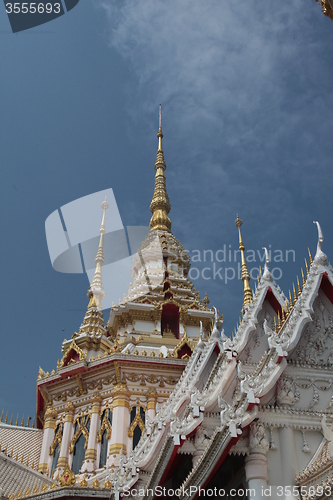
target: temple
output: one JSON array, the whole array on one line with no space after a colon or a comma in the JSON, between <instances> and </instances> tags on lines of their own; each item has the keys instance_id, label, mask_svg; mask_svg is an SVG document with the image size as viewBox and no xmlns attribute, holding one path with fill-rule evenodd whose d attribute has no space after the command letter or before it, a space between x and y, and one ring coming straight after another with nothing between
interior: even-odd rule
<instances>
[{"instance_id":1,"label":"temple","mask_svg":"<svg viewBox=\"0 0 333 500\"><path fill-rule=\"evenodd\" d=\"M22 498L156 498L160 496L193 499L205 495L215 498L266 499L310 499L331 498L333 477L333 273L322 247L324 238L320 225L316 222L318 234L317 250L314 257L309 253L304 269L289 293L284 294L272 278L267 249L265 267L255 287L251 289L239 215L235 222L238 231L243 301L242 318L234 333L229 335L222 329L223 317L214 306L210 308L207 294L202 300L189 277L190 257L171 231L170 202L166 187L162 126L160 119L155 167L155 186L150 208L152 213L148 235L132 262L132 282L124 299L111 308L110 317L105 322L102 306L104 296L103 275L105 221L108 216L108 201L102 202L99 246L96 250L95 273L88 291L87 309L81 325L69 340L63 340L58 365L46 372L40 367L37 380L37 413L32 426L2 413L0 419L0 497L11 500Z\"/></svg>"}]
</instances>

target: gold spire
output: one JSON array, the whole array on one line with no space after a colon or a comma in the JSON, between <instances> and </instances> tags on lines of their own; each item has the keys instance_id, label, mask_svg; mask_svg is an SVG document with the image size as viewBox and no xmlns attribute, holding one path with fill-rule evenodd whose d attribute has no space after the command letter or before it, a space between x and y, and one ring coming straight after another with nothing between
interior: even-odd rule
<instances>
[{"instance_id":1,"label":"gold spire","mask_svg":"<svg viewBox=\"0 0 333 500\"><path fill-rule=\"evenodd\" d=\"M97 253L95 260L96 266L94 277L92 282L88 291L88 296L90 300L88 308L93 307L97 307L102 310L102 300L105 296L102 279L102 267L104 263L103 242L105 231L105 213L109 206L105 196L105 199L101 205L103 210L103 214L101 226L100 231L100 238L99 245Z\"/></svg>"},{"instance_id":2,"label":"gold spire","mask_svg":"<svg viewBox=\"0 0 333 500\"><path fill-rule=\"evenodd\" d=\"M162 134L161 111L161 104L159 110L159 127L157 135L158 139L158 147L155 165L156 174L155 175L155 185L153 197L150 206L150 210L153 214L150 221L150 230L161 230L170 232L171 228L171 221L168 215L170 211L171 207L166 188L166 182L165 173L166 165L164 159L162 144L163 132Z\"/></svg>"},{"instance_id":3,"label":"gold spire","mask_svg":"<svg viewBox=\"0 0 333 500\"><path fill-rule=\"evenodd\" d=\"M237 213L237 217L235 223L238 228L239 236L239 249L241 253L242 269L241 278L244 284L244 298L242 311L244 315L246 309L252 300L252 295L251 288L249 284L250 279L250 275L247 268L244 251L245 249L242 239L241 232L240 228L243 223Z\"/></svg>"}]
</instances>

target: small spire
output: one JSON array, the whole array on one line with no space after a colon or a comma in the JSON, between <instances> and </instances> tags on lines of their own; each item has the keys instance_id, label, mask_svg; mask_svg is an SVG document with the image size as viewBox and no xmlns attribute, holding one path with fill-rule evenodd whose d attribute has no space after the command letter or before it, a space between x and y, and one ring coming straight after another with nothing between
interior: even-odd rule
<instances>
[{"instance_id":1,"label":"small spire","mask_svg":"<svg viewBox=\"0 0 333 500\"><path fill-rule=\"evenodd\" d=\"M242 269L241 278L244 284L244 298L242 312L245 313L245 311L252 300L252 293L251 288L249 284L250 279L250 275L247 268L245 257L245 252L244 254L245 249L242 238L240 228L243 223L237 213L237 217L235 223L236 227L238 227L239 237L239 249L241 253Z\"/></svg>"},{"instance_id":2,"label":"small spire","mask_svg":"<svg viewBox=\"0 0 333 500\"><path fill-rule=\"evenodd\" d=\"M4 409L3 409L1 414L0 421L1 423L3 419Z\"/></svg>"},{"instance_id":3,"label":"small spire","mask_svg":"<svg viewBox=\"0 0 333 500\"><path fill-rule=\"evenodd\" d=\"M302 283L303 289L306 283L304 273L302 268L301 267L302 282Z\"/></svg>"},{"instance_id":4,"label":"small spire","mask_svg":"<svg viewBox=\"0 0 333 500\"><path fill-rule=\"evenodd\" d=\"M100 238L99 245L97 253L95 260L96 267L94 277L92 282L88 291L88 296L90 300L88 308L93 307L98 307L101 311L102 307L102 301L105 296L105 293L102 280L102 267L104 263L103 242L105 231L105 212L110 207L105 196L105 200L102 202L101 206L103 210L103 214L101 226L100 231Z\"/></svg>"},{"instance_id":5,"label":"small spire","mask_svg":"<svg viewBox=\"0 0 333 500\"><path fill-rule=\"evenodd\" d=\"M157 135L158 139L158 147L155 165L156 174L155 175L155 187L153 197L150 206L150 210L153 214L150 221L150 230L161 230L170 232L171 228L171 222L169 217L168 217L171 207L166 188L166 180L164 172L166 168L162 144L163 133L162 132L162 125L161 104L159 110L159 127Z\"/></svg>"}]
</instances>

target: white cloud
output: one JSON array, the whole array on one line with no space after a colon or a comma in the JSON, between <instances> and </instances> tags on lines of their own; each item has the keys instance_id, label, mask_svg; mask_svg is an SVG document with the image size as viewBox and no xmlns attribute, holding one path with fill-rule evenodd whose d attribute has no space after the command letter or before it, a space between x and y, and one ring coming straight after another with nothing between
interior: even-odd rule
<instances>
[{"instance_id":1,"label":"white cloud","mask_svg":"<svg viewBox=\"0 0 333 500\"><path fill-rule=\"evenodd\" d=\"M168 187L172 186L172 200L178 199L172 211L173 228L183 243L195 249L198 239L218 245L226 227L233 223L237 210L244 220L259 221L252 232L257 238L259 248L277 233L285 234L286 222L301 233L304 220L312 220L311 210L317 213L323 199L328 206L322 210L322 218L333 209L328 187L333 185L332 162L333 149L330 132L333 128L331 83L333 78L329 49L333 41L333 30L315 2L306 5L300 0L280 0L274 3L251 0L236 3L230 0L123 0L119 3L108 0L93 0L107 12L110 46L122 55L132 70L132 77L128 82L129 109L132 117L150 134L155 134L155 123L151 124L151 112L161 101L164 107L164 122L165 142L173 145L165 150ZM291 244L280 240L280 249Z\"/></svg>"}]
</instances>

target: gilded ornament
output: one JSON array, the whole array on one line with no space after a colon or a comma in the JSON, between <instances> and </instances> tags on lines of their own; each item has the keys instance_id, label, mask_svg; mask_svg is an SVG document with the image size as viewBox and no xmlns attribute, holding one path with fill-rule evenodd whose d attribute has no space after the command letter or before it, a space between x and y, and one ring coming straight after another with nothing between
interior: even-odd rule
<instances>
[{"instance_id":1,"label":"gilded ornament","mask_svg":"<svg viewBox=\"0 0 333 500\"><path fill-rule=\"evenodd\" d=\"M92 485L94 488L99 488L100 486L100 484L98 480L97 481L97 477L93 482Z\"/></svg>"},{"instance_id":2,"label":"gilded ornament","mask_svg":"<svg viewBox=\"0 0 333 500\"><path fill-rule=\"evenodd\" d=\"M74 472L69 468L68 464L67 464L63 472L60 476L58 481L61 486L72 486L75 484L76 480Z\"/></svg>"},{"instance_id":3,"label":"gilded ornament","mask_svg":"<svg viewBox=\"0 0 333 500\"><path fill-rule=\"evenodd\" d=\"M88 485L87 478L86 480L86 476L85 474L80 482L80 486L83 487L87 487Z\"/></svg>"},{"instance_id":4,"label":"gilded ornament","mask_svg":"<svg viewBox=\"0 0 333 500\"><path fill-rule=\"evenodd\" d=\"M112 484L108 478L104 484L104 488L110 489L112 488Z\"/></svg>"}]
</instances>

